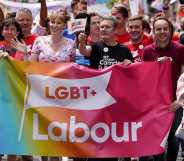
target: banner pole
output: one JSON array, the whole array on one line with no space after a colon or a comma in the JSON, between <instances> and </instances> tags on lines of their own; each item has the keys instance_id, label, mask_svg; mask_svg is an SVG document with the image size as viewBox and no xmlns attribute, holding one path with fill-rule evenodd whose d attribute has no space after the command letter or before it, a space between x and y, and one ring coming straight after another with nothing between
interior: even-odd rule
<instances>
[{"instance_id":1,"label":"banner pole","mask_svg":"<svg viewBox=\"0 0 184 161\"><path fill-rule=\"evenodd\" d=\"M28 73L26 73L26 90L24 98L24 106L22 115L20 127L19 132L18 138L18 142L20 142L22 135L23 127L25 118L26 110L27 102L28 94L29 86L28 77Z\"/></svg>"}]
</instances>

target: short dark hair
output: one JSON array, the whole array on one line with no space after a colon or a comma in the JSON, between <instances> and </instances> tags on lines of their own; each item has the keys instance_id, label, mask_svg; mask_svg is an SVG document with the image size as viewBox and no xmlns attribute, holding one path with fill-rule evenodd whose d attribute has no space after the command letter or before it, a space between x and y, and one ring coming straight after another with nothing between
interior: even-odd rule
<instances>
[{"instance_id":1,"label":"short dark hair","mask_svg":"<svg viewBox=\"0 0 184 161\"><path fill-rule=\"evenodd\" d=\"M4 19L4 20L1 25L0 28L0 32L2 36L2 31L4 27L4 26L8 26L13 25L15 26L18 33L19 33L17 37L17 38L20 42L24 37L23 38L23 33L21 28L18 22L13 18L8 18Z\"/></svg>"},{"instance_id":2,"label":"short dark hair","mask_svg":"<svg viewBox=\"0 0 184 161\"><path fill-rule=\"evenodd\" d=\"M139 15L137 15L129 17L128 21L130 21L141 20L142 21L143 20L143 16Z\"/></svg>"},{"instance_id":3,"label":"short dark hair","mask_svg":"<svg viewBox=\"0 0 184 161\"><path fill-rule=\"evenodd\" d=\"M153 17L153 19L156 19L160 17L165 17L166 16L165 13L164 13L160 11L156 13L155 13Z\"/></svg>"},{"instance_id":4,"label":"short dark hair","mask_svg":"<svg viewBox=\"0 0 184 161\"><path fill-rule=\"evenodd\" d=\"M129 14L128 13L128 9L123 5L119 5L117 6L113 6L116 8L117 12L121 14L124 18L128 18Z\"/></svg>"},{"instance_id":5,"label":"short dark hair","mask_svg":"<svg viewBox=\"0 0 184 161\"><path fill-rule=\"evenodd\" d=\"M143 28L143 30L150 34L151 32L151 28L149 22L147 20L143 19L143 24L142 22Z\"/></svg>"},{"instance_id":6,"label":"short dark hair","mask_svg":"<svg viewBox=\"0 0 184 161\"><path fill-rule=\"evenodd\" d=\"M89 13L90 18L96 16L102 17L102 16L95 12L90 12L92 13Z\"/></svg>"},{"instance_id":7,"label":"short dark hair","mask_svg":"<svg viewBox=\"0 0 184 161\"><path fill-rule=\"evenodd\" d=\"M92 13L89 13L90 19L90 23L91 25L91 21L92 17L99 16L97 17L101 18L103 17L98 14L99 13L94 12L90 12ZM91 28L90 29L91 31Z\"/></svg>"},{"instance_id":8,"label":"short dark hair","mask_svg":"<svg viewBox=\"0 0 184 161\"><path fill-rule=\"evenodd\" d=\"M163 20L167 22L169 26L169 28L171 32L171 39L174 33L174 27L172 23L168 20L169 19L164 16L160 16L160 17L155 18L153 22L153 33L155 29L155 23L160 20Z\"/></svg>"},{"instance_id":9,"label":"short dark hair","mask_svg":"<svg viewBox=\"0 0 184 161\"><path fill-rule=\"evenodd\" d=\"M110 16L106 17L102 17L102 21L105 20L111 21L113 23L113 27L115 30L118 24L117 21L114 17Z\"/></svg>"},{"instance_id":10,"label":"short dark hair","mask_svg":"<svg viewBox=\"0 0 184 161\"><path fill-rule=\"evenodd\" d=\"M73 11L74 7L78 4L78 1L72 1L71 4L71 8Z\"/></svg>"},{"instance_id":11,"label":"short dark hair","mask_svg":"<svg viewBox=\"0 0 184 161\"><path fill-rule=\"evenodd\" d=\"M6 18L15 18L16 16L16 12L9 12L6 14Z\"/></svg>"}]
</instances>

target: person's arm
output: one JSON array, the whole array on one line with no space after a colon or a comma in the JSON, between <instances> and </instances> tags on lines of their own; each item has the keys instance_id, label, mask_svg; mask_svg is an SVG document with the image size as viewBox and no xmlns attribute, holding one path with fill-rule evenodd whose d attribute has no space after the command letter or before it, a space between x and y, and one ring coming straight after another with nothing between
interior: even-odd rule
<instances>
[{"instance_id":1,"label":"person's arm","mask_svg":"<svg viewBox=\"0 0 184 161\"><path fill-rule=\"evenodd\" d=\"M42 27L46 27L47 17L48 13L47 15L47 9L46 0L40 0L41 7L40 10L40 21L39 22Z\"/></svg>"},{"instance_id":2,"label":"person's arm","mask_svg":"<svg viewBox=\"0 0 184 161\"><path fill-rule=\"evenodd\" d=\"M178 80L176 93L177 99L178 101L182 102L183 106L184 104L184 73L183 73Z\"/></svg>"},{"instance_id":3,"label":"person's arm","mask_svg":"<svg viewBox=\"0 0 184 161\"><path fill-rule=\"evenodd\" d=\"M65 62L75 62L76 52L76 45L74 41L72 40L70 40L67 47L69 50L70 51L65 54Z\"/></svg>"},{"instance_id":4,"label":"person's arm","mask_svg":"<svg viewBox=\"0 0 184 161\"><path fill-rule=\"evenodd\" d=\"M2 8L0 6L0 23L2 23L4 19L4 14Z\"/></svg>"},{"instance_id":5,"label":"person's arm","mask_svg":"<svg viewBox=\"0 0 184 161\"><path fill-rule=\"evenodd\" d=\"M183 107L184 107L184 73L183 73L178 80L176 93L176 97L177 97L175 101L171 104L170 110L172 111L176 111L178 108Z\"/></svg>"},{"instance_id":6,"label":"person's arm","mask_svg":"<svg viewBox=\"0 0 184 161\"><path fill-rule=\"evenodd\" d=\"M32 27L31 32L33 34L38 36L42 36L46 35L47 31L47 23L46 25L47 21L47 11L46 0L39 0L41 6L40 11L39 23L37 23Z\"/></svg>"},{"instance_id":7,"label":"person's arm","mask_svg":"<svg viewBox=\"0 0 184 161\"><path fill-rule=\"evenodd\" d=\"M134 63L134 59L130 50L127 48L127 51L125 52L126 54L126 58L123 60L122 64L127 65Z\"/></svg>"},{"instance_id":8,"label":"person's arm","mask_svg":"<svg viewBox=\"0 0 184 161\"><path fill-rule=\"evenodd\" d=\"M27 61L29 56L28 51L29 53L27 46L23 40L21 41L20 41L16 38L17 39L12 39L11 42L11 44L10 44L13 49L16 49L16 54L14 55L14 59L18 60L22 60Z\"/></svg>"},{"instance_id":9,"label":"person's arm","mask_svg":"<svg viewBox=\"0 0 184 161\"><path fill-rule=\"evenodd\" d=\"M43 38L44 40L45 36L44 38L41 37L37 37L34 43L31 51L31 55L30 55L28 60L31 61L38 61L38 58L41 51L43 50L41 48L43 45L43 43L41 43Z\"/></svg>"},{"instance_id":10,"label":"person's arm","mask_svg":"<svg viewBox=\"0 0 184 161\"><path fill-rule=\"evenodd\" d=\"M86 46L86 41L87 37L84 33L80 33L78 37L79 44L78 48L79 48L80 53L87 57L90 57L92 50L91 46Z\"/></svg>"}]
</instances>

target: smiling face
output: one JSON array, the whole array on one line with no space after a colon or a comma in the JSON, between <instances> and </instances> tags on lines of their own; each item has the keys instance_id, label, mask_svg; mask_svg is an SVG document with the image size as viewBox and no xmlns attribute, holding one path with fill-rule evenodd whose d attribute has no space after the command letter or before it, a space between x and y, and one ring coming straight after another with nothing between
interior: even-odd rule
<instances>
[{"instance_id":1,"label":"smiling face","mask_svg":"<svg viewBox=\"0 0 184 161\"><path fill-rule=\"evenodd\" d=\"M16 26L12 24L11 25L7 25L3 27L2 31L2 35L5 39L5 40L9 41L17 37L18 36L18 32Z\"/></svg>"},{"instance_id":2,"label":"smiling face","mask_svg":"<svg viewBox=\"0 0 184 161\"><path fill-rule=\"evenodd\" d=\"M128 24L128 32L132 41L136 42L140 40L142 38L143 34L143 28L142 21L140 20L132 20L134 21L129 21Z\"/></svg>"},{"instance_id":3,"label":"smiling face","mask_svg":"<svg viewBox=\"0 0 184 161\"><path fill-rule=\"evenodd\" d=\"M171 38L171 34L172 36L171 29L168 22L167 21L163 19L160 19L158 20L154 23L154 28L153 32L154 30L155 39L158 43L156 44L163 43L168 43L169 40L170 42Z\"/></svg>"},{"instance_id":4,"label":"smiling face","mask_svg":"<svg viewBox=\"0 0 184 161\"><path fill-rule=\"evenodd\" d=\"M25 37L26 37L31 34L31 31L33 20L31 12L30 12L26 10L24 11L23 9L22 11L18 11L16 15L16 19L17 21L20 25L23 33Z\"/></svg>"},{"instance_id":5,"label":"smiling face","mask_svg":"<svg viewBox=\"0 0 184 161\"><path fill-rule=\"evenodd\" d=\"M64 29L65 27L65 21L63 16L61 15L54 14L52 15L51 15L49 23L50 31L50 32L52 35L56 35L59 34L59 36Z\"/></svg>"}]
</instances>

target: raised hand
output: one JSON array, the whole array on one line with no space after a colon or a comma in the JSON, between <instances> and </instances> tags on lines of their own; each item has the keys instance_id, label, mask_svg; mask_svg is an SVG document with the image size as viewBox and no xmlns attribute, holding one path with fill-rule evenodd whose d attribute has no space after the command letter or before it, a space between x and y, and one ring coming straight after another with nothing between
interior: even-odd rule
<instances>
[{"instance_id":1,"label":"raised hand","mask_svg":"<svg viewBox=\"0 0 184 161\"><path fill-rule=\"evenodd\" d=\"M78 37L78 39L79 43L84 44L86 44L87 36L86 34L82 33L80 33Z\"/></svg>"},{"instance_id":2,"label":"raised hand","mask_svg":"<svg viewBox=\"0 0 184 161\"><path fill-rule=\"evenodd\" d=\"M23 53L27 54L28 50L27 52L27 48L26 44L25 44L21 42L16 38L17 39L12 39L11 42L11 47L17 50L18 51L22 52Z\"/></svg>"}]
</instances>

